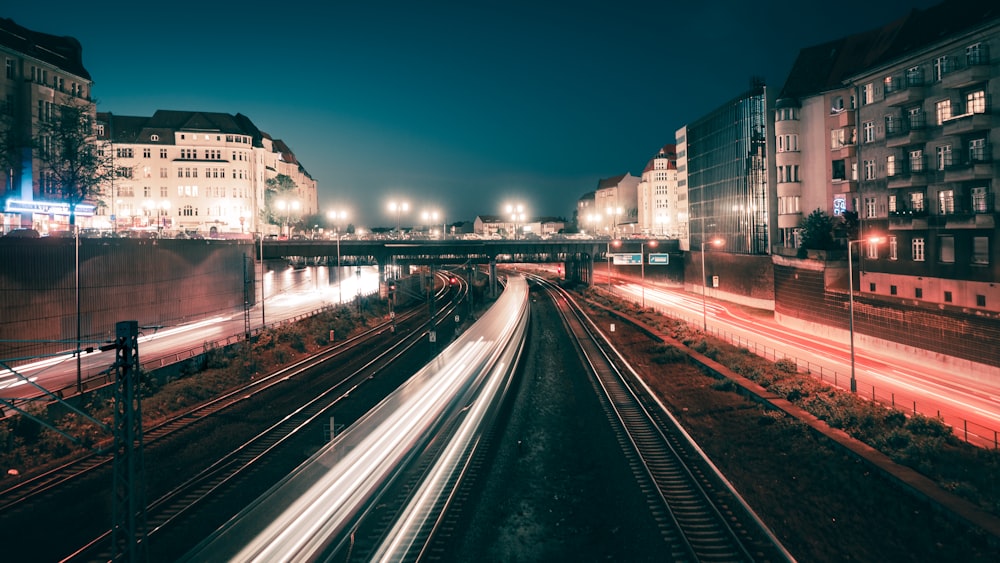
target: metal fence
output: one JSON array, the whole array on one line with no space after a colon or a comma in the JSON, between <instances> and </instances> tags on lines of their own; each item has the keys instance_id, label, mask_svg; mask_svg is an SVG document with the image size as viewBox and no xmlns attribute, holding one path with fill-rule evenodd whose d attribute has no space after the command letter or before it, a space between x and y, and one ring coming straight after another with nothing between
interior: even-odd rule
<instances>
[{"instance_id":1,"label":"metal fence","mask_svg":"<svg viewBox=\"0 0 1000 563\"><path fill-rule=\"evenodd\" d=\"M984 426L952 414L943 414L937 409L922 407L919 397L878 388L873 384L862 385L857 379L857 397L876 402L889 408L909 414L918 414L939 419L952 429L956 436L970 444L987 448L1000 449L1000 430ZM734 333L709 326L707 332L713 336L736 346L744 348L765 359L776 362L780 360L794 361L799 372L817 377L821 381L843 389L849 389L850 375L838 372L826 367L814 360L801 358ZM652 309L662 315L697 325L704 323L702 317L685 314L646 300L646 309ZM628 293L620 292L611 289L611 294L617 299L640 305L641 298ZM607 287L599 287L599 291L608 292Z\"/></svg>"}]
</instances>

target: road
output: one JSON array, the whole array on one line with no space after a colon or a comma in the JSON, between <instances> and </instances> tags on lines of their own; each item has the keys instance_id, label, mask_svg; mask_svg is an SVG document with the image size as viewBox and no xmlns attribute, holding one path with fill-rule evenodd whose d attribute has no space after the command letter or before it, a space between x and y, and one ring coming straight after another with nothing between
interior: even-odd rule
<instances>
[{"instance_id":1,"label":"road","mask_svg":"<svg viewBox=\"0 0 1000 563\"><path fill-rule=\"evenodd\" d=\"M267 272L263 285L266 298L250 309L250 330L255 331L265 325L274 325L340 302L351 303L359 293L367 295L378 291L378 273L375 267L342 268L339 284L335 274L336 269L323 267L289 268ZM146 367L155 362L164 365L196 355L208 344L227 344L243 339L246 329L243 311L231 311L179 325L158 327L141 326L138 342L140 363ZM75 393L77 385L76 355L70 352L18 366L15 371L0 367L0 399L18 399L36 398L52 392L66 397ZM115 351L101 351L95 348L93 352L81 354L80 370L83 380L110 368L115 360Z\"/></svg>"},{"instance_id":2,"label":"road","mask_svg":"<svg viewBox=\"0 0 1000 563\"><path fill-rule=\"evenodd\" d=\"M942 417L962 438L974 443L995 447L1000 426L1000 382L990 382L985 374L970 373L938 361L912 355L908 357L873 348L855 334L855 377L859 394L910 412ZM846 334L842 341L796 330L777 323L770 312L755 311L709 298L703 301L702 296L679 289L648 285L643 293L641 285L620 280L612 289L618 295L636 303L641 302L666 314L686 320L699 327L706 323L709 332L770 358L793 357L799 365L825 381L845 389L850 389L851 369L850 345Z\"/></svg>"}]
</instances>

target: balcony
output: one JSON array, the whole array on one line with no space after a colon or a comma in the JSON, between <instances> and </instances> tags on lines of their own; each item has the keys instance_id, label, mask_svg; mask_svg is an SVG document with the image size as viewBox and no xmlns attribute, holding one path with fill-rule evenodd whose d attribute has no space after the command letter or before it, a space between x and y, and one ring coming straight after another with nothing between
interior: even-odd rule
<instances>
[{"instance_id":1,"label":"balcony","mask_svg":"<svg viewBox=\"0 0 1000 563\"><path fill-rule=\"evenodd\" d=\"M942 134L946 136L961 135L976 131L992 129L993 123L992 115L988 113L967 113L962 115L957 116L944 120Z\"/></svg>"},{"instance_id":2,"label":"balcony","mask_svg":"<svg viewBox=\"0 0 1000 563\"><path fill-rule=\"evenodd\" d=\"M895 148L917 144L925 143L928 137L925 120L921 118L912 120L908 122L903 122L899 121L886 125L886 146L889 148Z\"/></svg>"},{"instance_id":3,"label":"balcony","mask_svg":"<svg viewBox=\"0 0 1000 563\"><path fill-rule=\"evenodd\" d=\"M831 148L831 157L834 159L855 159L857 152L857 147L853 144L839 144Z\"/></svg>"},{"instance_id":4,"label":"balcony","mask_svg":"<svg viewBox=\"0 0 1000 563\"><path fill-rule=\"evenodd\" d=\"M975 148L954 151L949 160L945 163L942 181L948 183L954 183L980 180L987 181L994 177L994 164L991 159L992 149L990 145L986 144Z\"/></svg>"},{"instance_id":5,"label":"balcony","mask_svg":"<svg viewBox=\"0 0 1000 563\"><path fill-rule=\"evenodd\" d=\"M887 90L885 93L884 102L890 106L903 106L914 105L924 100L925 96L925 88L922 83L916 83L914 84L904 84L898 89Z\"/></svg>"},{"instance_id":6,"label":"balcony","mask_svg":"<svg viewBox=\"0 0 1000 563\"><path fill-rule=\"evenodd\" d=\"M891 211L889 214L889 230L926 230L928 227L928 213L926 209L920 210L915 210L903 209L905 210Z\"/></svg>"},{"instance_id":7,"label":"balcony","mask_svg":"<svg viewBox=\"0 0 1000 563\"><path fill-rule=\"evenodd\" d=\"M794 229L800 226L803 216L801 212L797 213L778 214L778 228L783 229Z\"/></svg>"},{"instance_id":8,"label":"balcony","mask_svg":"<svg viewBox=\"0 0 1000 563\"><path fill-rule=\"evenodd\" d=\"M964 67L955 69L943 75L941 79L941 83L945 88L954 89L960 89L989 80L991 71L989 61L983 59L979 59L973 64L966 64Z\"/></svg>"},{"instance_id":9,"label":"balcony","mask_svg":"<svg viewBox=\"0 0 1000 563\"><path fill-rule=\"evenodd\" d=\"M833 178L832 181L832 185L836 193L858 193L858 180L850 180Z\"/></svg>"},{"instance_id":10,"label":"balcony","mask_svg":"<svg viewBox=\"0 0 1000 563\"><path fill-rule=\"evenodd\" d=\"M838 129L846 127L853 127L856 123L856 110L850 109L841 109L839 110L831 110L831 112L827 124L828 129Z\"/></svg>"},{"instance_id":11,"label":"balcony","mask_svg":"<svg viewBox=\"0 0 1000 563\"><path fill-rule=\"evenodd\" d=\"M954 197L941 197L935 202L936 212L934 219L934 226L943 229L993 229L995 224L994 194L988 193L971 194L967 193Z\"/></svg>"},{"instance_id":12,"label":"balcony","mask_svg":"<svg viewBox=\"0 0 1000 563\"><path fill-rule=\"evenodd\" d=\"M902 171L892 176L888 177L887 182L887 188L891 189L908 188L923 186L927 185L929 181L926 168L922 166L906 171Z\"/></svg>"}]
</instances>

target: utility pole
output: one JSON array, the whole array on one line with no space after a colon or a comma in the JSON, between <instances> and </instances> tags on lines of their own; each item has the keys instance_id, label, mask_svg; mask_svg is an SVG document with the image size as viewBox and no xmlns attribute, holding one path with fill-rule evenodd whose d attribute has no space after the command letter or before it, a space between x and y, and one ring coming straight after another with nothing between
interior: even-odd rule
<instances>
[{"instance_id":1,"label":"utility pole","mask_svg":"<svg viewBox=\"0 0 1000 563\"><path fill-rule=\"evenodd\" d=\"M147 560L146 521L146 511L143 454L143 438L141 414L141 397L139 391L140 372L137 346L138 330L137 320L117 322L116 327L115 395L114 428L114 488L112 540L113 561L125 561L138 562Z\"/></svg>"}]
</instances>

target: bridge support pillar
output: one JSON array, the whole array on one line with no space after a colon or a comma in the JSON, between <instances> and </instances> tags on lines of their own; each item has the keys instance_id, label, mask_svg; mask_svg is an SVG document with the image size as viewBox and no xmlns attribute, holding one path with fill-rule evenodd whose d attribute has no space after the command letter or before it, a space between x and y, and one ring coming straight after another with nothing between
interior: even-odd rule
<instances>
[{"instance_id":1,"label":"bridge support pillar","mask_svg":"<svg viewBox=\"0 0 1000 563\"><path fill-rule=\"evenodd\" d=\"M489 263L489 267L490 285L491 296L495 298L497 295L497 276L496 269L497 263L495 258L491 258Z\"/></svg>"}]
</instances>

